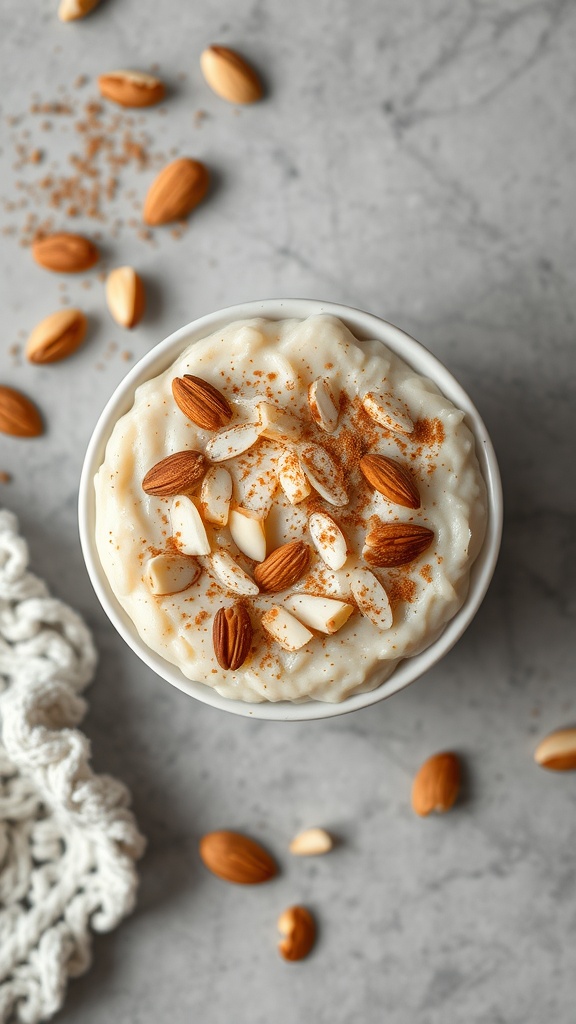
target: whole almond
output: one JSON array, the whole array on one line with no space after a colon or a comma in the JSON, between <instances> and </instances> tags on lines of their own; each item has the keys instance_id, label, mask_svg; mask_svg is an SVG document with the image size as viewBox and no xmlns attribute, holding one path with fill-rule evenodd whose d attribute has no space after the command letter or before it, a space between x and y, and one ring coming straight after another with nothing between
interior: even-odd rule
<instances>
[{"instance_id":1,"label":"whole almond","mask_svg":"<svg viewBox=\"0 0 576 1024\"><path fill-rule=\"evenodd\" d=\"M302 906L291 906L283 912L278 920L278 929L284 937L277 948L284 959L294 962L305 958L310 952L315 942L316 930L314 919L309 910Z\"/></svg>"},{"instance_id":2,"label":"whole almond","mask_svg":"<svg viewBox=\"0 0 576 1024\"><path fill-rule=\"evenodd\" d=\"M461 772L459 758L453 752L443 752L434 755L422 764L414 779L412 789L412 806L415 813L421 816L426 816L433 812L444 813L452 807L458 796L460 789Z\"/></svg>"},{"instance_id":3,"label":"whole almond","mask_svg":"<svg viewBox=\"0 0 576 1024\"><path fill-rule=\"evenodd\" d=\"M407 523L389 523L375 527L368 534L366 538L366 545L363 550L363 557L369 564L384 568L395 567L409 563L422 554L430 545L434 537L433 531L420 525Z\"/></svg>"},{"instance_id":4,"label":"whole almond","mask_svg":"<svg viewBox=\"0 0 576 1024\"><path fill-rule=\"evenodd\" d=\"M98 76L98 87L102 97L124 107L135 108L149 107L162 101L165 97L165 87L163 82L154 76L143 72L121 69Z\"/></svg>"},{"instance_id":5,"label":"whole almond","mask_svg":"<svg viewBox=\"0 0 576 1024\"><path fill-rule=\"evenodd\" d=\"M304 575L308 568L310 560L310 548L304 541L293 541L280 546L269 555L264 561L257 565L254 571L254 577L261 590L271 593L275 593L286 589L293 585Z\"/></svg>"},{"instance_id":6,"label":"whole almond","mask_svg":"<svg viewBox=\"0 0 576 1024\"><path fill-rule=\"evenodd\" d=\"M149 189L144 203L143 216L144 222L151 226L157 226L176 220L183 220L199 204L206 194L209 186L209 173L205 165L198 161L187 158L179 158L165 166L152 183Z\"/></svg>"},{"instance_id":7,"label":"whole almond","mask_svg":"<svg viewBox=\"0 0 576 1024\"><path fill-rule=\"evenodd\" d=\"M172 385L173 396L179 408L186 415L197 425L206 430L217 430L226 425L232 417L232 410L228 402L218 389L203 379L193 375L186 374L182 377L173 378Z\"/></svg>"},{"instance_id":8,"label":"whole almond","mask_svg":"<svg viewBox=\"0 0 576 1024\"><path fill-rule=\"evenodd\" d=\"M238 884L257 884L267 881L276 875L278 869L273 859L261 845L248 837L232 831L222 830L209 833L202 837L199 848L200 855L205 865L211 872L224 880Z\"/></svg>"},{"instance_id":9,"label":"whole almond","mask_svg":"<svg viewBox=\"0 0 576 1024\"><path fill-rule=\"evenodd\" d=\"M148 471L142 482L142 488L146 493L154 496L169 497L187 493L198 483L204 474L206 463L203 453L193 450L184 450L170 455L160 461Z\"/></svg>"},{"instance_id":10,"label":"whole almond","mask_svg":"<svg viewBox=\"0 0 576 1024\"><path fill-rule=\"evenodd\" d=\"M117 268L110 273L106 281L106 298L109 310L113 318L120 326L130 329L137 325L143 316L145 305L145 292L141 278L131 266L124 266Z\"/></svg>"},{"instance_id":11,"label":"whole almond","mask_svg":"<svg viewBox=\"0 0 576 1024\"><path fill-rule=\"evenodd\" d=\"M24 437L33 437L41 435L43 431L42 419L39 411L32 401L23 394L15 389L0 385L0 432L13 436Z\"/></svg>"},{"instance_id":12,"label":"whole almond","mask_svg":"<svg viewBox=\"0 0 576 1024\"><path fill-rule=\"evenodd\" d=\"M32 247L32 253L35 260L40 266L53 272L66 273L79 273L89 269L99 260L98 248L88 239L76 234L61 232L45 236L35 240Z\"/></svg>"},{"instance_id":13,"label":"whole almond","mask_svg":"<svg viewBox=\"0 0 576 1024\"><path fill-rule=\"evenodd\" d=\"M100 0L61 0L58 11L58 16L61 21L65 22L78 19L85 16L96 7Z\"/></svg>"},{"instance_id":14,"label":"whole almond","mask_svg":"<svg viewBox=\"0 0 576 1024\"><path fill-rule=\"evenodd\" d=\"M536 749L534 756L536 761L540 766L549 770L558 771L576 770L576 728L566 728L551 733L541 741Z\"/></svg>"},{"instance_id":15,"label":"whole almond","mask_svg":"<svg viewBox=\"0 0 576 1024\"><path fill-rule=\"evenodd\" d=\"M379 454L366 455L361 459L359 464L361 471L369 484L386 497L390 502L414 509L420 508L421 503L420 496L415 483L408 469L395 460Z\"/></svg>"},{"instance_id":16,"label":"whole almond","mask_svg":"<svg viewBox=\"0 0 576 1024\"><path fill-rule=\"evenodd\" d=\"M228 48L216 45L212 45L203 51L200 58L201 69L207 83L217 95L233 104L250 104L261 99L263 91L259 77L253 69L240 54Z\"/></svg>"},{"instance_id":17,"label":"whole almond","mask_svg":"<svg viewBox=\"0 0 576 1024\"><path fill-rule=\"evenodd\" d=\"M75 352L81 345L85 337L87 329L87 320L84 314L78 309L69 308L60 310L43 319L32 331L27 341L25 353L28 360L33 363L41 364L55 362L66 358Z\"/></svg>"},{"instance_id":18,"label":"whole almond","mask_svg":"<svg viewBox=\"0 0 576 1024\"><path fill-rule=\"evenodd\" d=\"M213 642L215 654L219 664L223 669L235 671L244 663L249 653L252 641L253 631L249 613L243 604L238 602L232 606L219 609L214 618L213 625Z\"/></svg>"}]
</instances>

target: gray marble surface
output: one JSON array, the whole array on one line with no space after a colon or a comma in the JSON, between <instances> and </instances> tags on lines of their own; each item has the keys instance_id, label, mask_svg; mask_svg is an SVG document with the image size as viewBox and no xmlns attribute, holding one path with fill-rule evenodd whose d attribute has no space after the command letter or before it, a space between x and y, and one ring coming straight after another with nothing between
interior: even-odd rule
<instances>
[{"instance_id":1,"label":"gray marble surface","mask_svg":"<svg viewBox=\"0 0 576 1024\"><path fill-rule=\"evenodd\" d=\"M0 501L19 515L37 569L56 594L80 607L94 629L102 657L85 725L98 769L115 773L130 784L139 821L149 840L137 911L115 934L95 939L94 967L71 987L60 1020L237 1024L380 1024L532 1024L573 1022L576 991L576 778L543 773L531 761L537 737L576 718L574 687L574 468L576 163L576 6L569 0L412 0L319 0L230 0L193 5L177 0L108 0L83 24L60 26L49 3L2 0L0 7L0 195L13 203L27 194L15 184L64 171L79 110L95 89L72 83L118 66L159 67L173 88L165 114L152 110L141 123L159 160L173 151L205 159L215 171L216 187L181 239L161 230L152 246L127 222L152 173L130 165L117 171L121 187L102 224L37 207L57 223L103 233L108 261L134 263L150 282L150 315L130 337L109 322L96 272L66 284L35 267L20 237L28 208L0 209L0 235L1 380L36 394L49 428L40 441L0 440L0 469L14 474ZM440 666L400 695L374 708L332 721L294 725L258 723L216 712L169 688L141 665L113 632L90 589L77 540L76 493L83 452L98 414L128 366L170 331L198 315L244 299L292 295L326 298L364 307L412 332L450 367L468 389L488 424L500 458L506 498L506 527L500 566L483 607L466 635ZM283 864L280 879L251 892L208 877L197 858L197 840L204 831L228 825L264 839ZM211 41L239 46L265 74L269 96L261 106L238 112L207 92L198 69L198 51ZM83 306L93 319L85 350L60 367L31 368L17 352L23 335L63 298ZM408 807L411 776L422 759L445 746L460 750L468 767L464 800L450 816L422 821ZM277 913L294 900L309 903L320 921L320 942L307 963L282 963L275 950ZM342 839L338 850L322 860L288 860L286 845L296 828L323 823ZM71 95L72 114L30 114L34 91L43 103ZM44 152L42 164L14 170L17 143Z\"/></svg>"}]
</instances>

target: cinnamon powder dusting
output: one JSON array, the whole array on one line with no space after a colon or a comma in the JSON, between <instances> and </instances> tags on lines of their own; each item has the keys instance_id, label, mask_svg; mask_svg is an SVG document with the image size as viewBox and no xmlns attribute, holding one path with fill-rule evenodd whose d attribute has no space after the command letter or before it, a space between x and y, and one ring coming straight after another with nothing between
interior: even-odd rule
<instances>
[{"instance_id":1,"label":"cinnamon powder dusting","mask_svg":"<svg viewBox=\"0 0 576 1024\"><path fill-rule=\"evenodd\" d=\"M409 577L401 574L398 575L389 580L387 588L388 595L391 602L395 602L404 601L408 603L413 603L415 599L417 587L416 582Z\"/></svg>"}]
</instances>

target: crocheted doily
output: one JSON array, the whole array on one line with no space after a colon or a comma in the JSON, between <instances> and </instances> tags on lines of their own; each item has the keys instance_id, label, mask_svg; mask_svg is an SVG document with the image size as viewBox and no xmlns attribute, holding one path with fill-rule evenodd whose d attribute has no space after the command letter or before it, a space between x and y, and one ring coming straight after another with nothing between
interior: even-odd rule
<instances>
[{"instance_id":1,"label":"crocheted doily","mask_svg":"<svg viewBox=\"0 0 576 1024\"><path fill-rule=\"evenodd\" d=\"M94 774L89 764L89 740L76 727L86 713L86 704L80 695L93 676L96 660L92 638L82 619L63 603L51 597L44 583L28 571L28 549L12 513L0 510L0 1022L31 1024L52 1015L62 1006L68 977L83 973L91 963L91 930L110 931L133 908L137 883L135 861L143 852L144 843L129 807L129 792L120 782L108 776Z\"/></svg>"}]
</instances>

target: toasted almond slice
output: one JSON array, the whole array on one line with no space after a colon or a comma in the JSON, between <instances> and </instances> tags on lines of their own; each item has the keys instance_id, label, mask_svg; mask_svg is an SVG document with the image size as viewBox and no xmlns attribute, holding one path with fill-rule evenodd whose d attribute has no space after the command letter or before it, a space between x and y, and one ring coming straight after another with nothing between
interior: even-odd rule
<instances>
[{"instance_id":1,"label":"toasted almond slice","mask_svg":"<svg viewBox=\"0 0 576 1024\"><path fill-rule=\"evenodd\" d=\"M341 469L320 445L310 444L301 449L299 457L303 469L310 482L317 492L330 504L340 507L348 504L349 499L344 484L343 475Z\"/></svg>"},{"instance_id":2,"label":"toasted almond slice","mask_svg":"<svg viewBox=\"0 0 576 1024\"><path fill-rule=\"evenodd\" d=\"M200 566L192 557L182 557L163 553L150 559L146 567L146 573L148 584L152 593L157 596L164 596L179 593L189 588L196 580L202 571Z\"/></svg>"},{"instance_id":3,"label":"toasted almond slice","mask_svg":"<svg viewBox=\"0 0 576 1024\"><path fill-rule=\"evenodd\" d=\"M344 535L338 526L330 516L324 513L314 513L309 519L308 523L311 536L315 546L322 560L333 570L339 570L345 564L347 557L347 545Z\"/></svg>"},{"instance_id":4,"label":"toasted almond slice","mask_svg":"<svg viewBox=\"0 0 576 1024\"><path fill-rule=\"evenodd\" d=\"M302 433L302 426L299 420L287 412L267 402L261 402L256 405L256 411L260 420L262 436L283 444L287 444L298 439Z\"/></svg>"},{"instance_id":5,"label":"toasted almond slice","mask_svg":"<svg viewBox=\"0 0 576 1024\"><path fill-rule=\"evenodd\" d=\"M339 411L336 405L327 381L323 378L319 378L310 384L308 391L308 397L311 414L315 422L327 433L333 433L336 429L338 423Z\"/></svg>"},{"instance_id":6,"label":"toasted almond slice","mask_svg":"<svg viewBox=\"0 0 576 1024\"><path fill-rule=\"evenodd\" d=\"M234 593L247 596L254 596L260 592L258 586L244 570L237 564L229 553L223 550L219 550L210 556L210 565L214 573L223 586Z\"/></svg>"},{"instance_id":7,"label":"toasted almond slice","mask_svg":"<svg viewBox=\"0 0 576 1024\"><path fill-rule=\"evenodd\" d=\"M576 728L565 728L551 733L542 740L537 747L534 756L536 761L540 766L549 770L558 771L576 770Z\"/></svg>"},{"instance_id":8,"label":"toasted almond slice","mask_svg":"<svg viewBox=\"0 0 576 1024\"><path fill-rule=\"evenodd\" d=\"M311 486L303 470L297 455L292 451L286 451L280 457L277 464L278 478L283 491L291 504L296 505L306 498L311 492Z\"/></svg>"},{"instance_id":9,"label":"toasted almond slice","mask_svg":"<svg viewBox=\"0 0 576 1024\"><path fill-rule=\"evenodd\" d=\"M211 548L202 519L194 502L187 496L179 495L173 499L170 514L174 541L184 554L195 556L209 555Z\"/></svg>"},{"instance_id":10,"label":"toasted almond slice","mask_svg":"<svg viewBox=\"0 0 576 1024\"><path fill-rule=\"evenodd\" d=\"M354 611L353 606L339 600L306 594L294 594L287 601L287 605L296 617L307 626L324 633L331 634L335 633L343 626Z\"/></svg>"},{"instance_id":11,"label":"toasted almond slice","mask_svg":"<svg viewBox=\"0 0 576 1024\"><path fill-rule=\"evenodd\" d=\"M376 627L383 631L388 630L392 625L393 619L391 605L385 589L375 575L368 569L361 567L352 575L351 586L352 592L360 610Z\"/></svg>"},{"instance_id":12,"label":"toasted almond slice","mask_svg":"<svg viewBox=\"0 0 576 1024\"><path fill-rule=\"evenodd\" d=\"M205 454L212 462L221 462L238 456L252 447L259 439L261 433L260 424L246 423L219 432L207 444Z\"/></svg>"},{"instance_id":13,"label":"toasted almond slice","mask_svg":"<svg viewBox=\"0 0 576 1024\"><path fill-rule=\"evenodd\" d=\"M224 527L228 523L230 501L232 496L232 480L228 470L220 466L211 466L203 479L200 495L200 508L204 520Z\"/></svg>"},{"instance_id":14,"label":"toasted almond slice","mask_svg":"<svg viewBox=\"0 0 576 1024\"><path fill-rule=\"evenodd\" d=\"M278 490L279 482L273 465L263 465L257 455L253 459L249 455L246 461L250 460L250 465L245 465L241 459L238 463L235 484L235 496L238 504L247 509L257 517L263 520L269 515L274 502L274 498Z\"/></svg>"},{"instance_id":15,"label":"toasted almond slice","mask_svg":"<svg viewBox=\"0 0 576 1024\"><path fill-rule=\"evenodd\" d=\"M257 562L262 562L266 557L266 538L263 520L247 509L237 508L230 512L228 524L232 538L239 549L243 554Z\"/></svg>"},{"instance_id":16,"label":"toasted almond slice","mask_svg":"<svg viewBox=\"0 0 576 1024\"><path fill-rule=\"evenodd\" d=\"M331 850L333 846L333 840L329 833L323 829L318 827L315 827L304 830L295 836L289 845L289 850L293 855L302 856L313 856L325 854Z\"/></svg>"},{"instance_id":17,"label":"toasted almond slice","mask_svg":"<svg viewBox=\"0 0 576 1024\"><path fill-rule=\"evenodd\" d=\"M388 393L384 394L369 392L364 395L362 401L365 411L374 421L390 430L408 435L412 434L414 425L405 408L397 399Z\"/></svg>"},{"instance_id":18,"label":"toasted almond slice","mask_svg":"<svg viewBox=\"0 0 576 1024\"><path fill-rule=\"evenodd\" d=\"M285 651L297 651L313 639L313 634L282 606L274 605L262 616L262 626L280 645Z\"/></svg>"}]
</instances>

